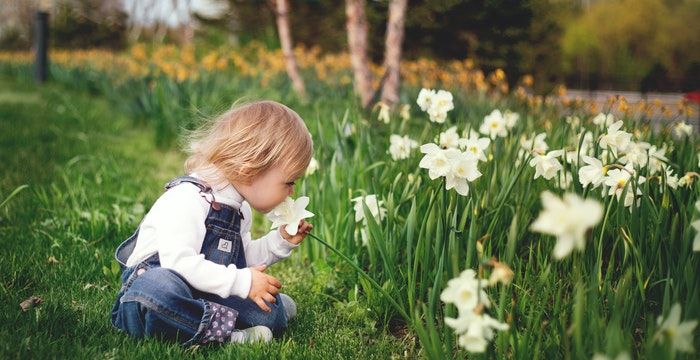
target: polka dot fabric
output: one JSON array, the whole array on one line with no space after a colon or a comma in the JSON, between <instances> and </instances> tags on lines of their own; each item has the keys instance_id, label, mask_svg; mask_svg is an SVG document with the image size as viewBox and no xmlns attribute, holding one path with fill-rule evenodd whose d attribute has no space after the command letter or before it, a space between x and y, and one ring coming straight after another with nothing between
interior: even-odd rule
<instances>
[{"instance_id":1,"label":"polka dot fabric","mask_svg":"<svg viewBox=\"0 0 700 360\"><path fill-rule=\"evenodd\" d=\"M213 314L210 325L205 331L202 343L216 342L223 343L228 342L235 325L237 315L237 311L231 308L215 303L210 303Z\"/></svg>"}]
</instances>

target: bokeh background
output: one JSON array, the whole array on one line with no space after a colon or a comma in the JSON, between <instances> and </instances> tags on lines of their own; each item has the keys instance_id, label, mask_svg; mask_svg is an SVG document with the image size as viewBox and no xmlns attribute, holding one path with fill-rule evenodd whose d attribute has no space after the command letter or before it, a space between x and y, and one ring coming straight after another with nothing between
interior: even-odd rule
<instances>
[{"instance_id":1,"label":"bokeh background","mask_svg":"<svg viewBox=\"0 0 700 360\"><path fill-rule=\"evenodd\" d=\"M556 85L563 84L570 88L668 92L686 92L700 88L700 4L697 0L493 0L487 1L465 0L411 1L405 16L405 40L403 44L403 59L472 60L476 66L488 72L501 68L508 74L511 85L524 75L534 75L536 92L545 93L553 90ZM255 39L272 48L280 46L275 25L274 7L270 2L245 0L58 0L48 1L26 0L2 0L0 8L0 50L30 49L32 16L38 6L50 13L51 43L52 48L96 48L124 49L137 41L184 44L192 42L213 47L244 45ZM325 0L290 1L290 25L295 44L330 53L343 52L347 47L345 7L343 1ZM367 1L366 12L368 24L368 56L376 63L381 63L384 55L384 43L389 1Z\"/></svg>"}]
</instances>

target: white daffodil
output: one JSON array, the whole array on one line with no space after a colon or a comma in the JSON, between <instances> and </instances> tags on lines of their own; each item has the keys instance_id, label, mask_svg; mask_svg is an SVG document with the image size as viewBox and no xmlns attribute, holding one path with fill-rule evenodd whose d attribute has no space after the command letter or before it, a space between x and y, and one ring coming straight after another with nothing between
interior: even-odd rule
<instances>
[{"instance_id":1,"label":"white daffodil","mask_svg":"<svg viewBox=\"0 0 700 360\"><path fill-rule=\"evenodd\" d=\"M585 246L585 237L586 231L599 223L603 215L603 206L597 201L589 199L584 199L573 193L566 193L562 199L551 193L546 191L541 194L543 208L538 217L530 226L531 231L557 236L557 242L553 251L553 256L557 259L561 259L570 254L574 249L583 250Z\"/></svg>"},{"instance_id":2,"label":"white daffodil","mask_svg":"<svg viewBox=\"0 0 700 360\"><path fill-rule=\"evenodd\" d=\"M380 221L385 217L386 211L382 206L384 201L378 201L376 195L372 194L373 195L362 196L354 198L350 201L354 201L355 221L358 222L365 220L363 203L367 206L370 211L371 215L376 219Z\"/></svg>"},{"instance_id":3,"label":"white daffodil","mask_svg":"<svg viewBox=\"0 0 700 360\"><path fill-rule=\"evenodd\" d=\"M687 136L691 136L693 132L693 127L683 121L676 124L673 129L674 135L678 138L686 137Z\"/></svg>"},{"instance_id":4,"label":"white daffodil","mask_svg":"<svg viewBox=\"0 0 700 360\"><path fill-rule=\"evenodd\" d=\"M469 269L465 269L459 276L448 281L447 286L441 293L440 298L443 302L454 304L458 309L460 314L465 314L472 313L478 304L482 304L486 307L490 307L490 302L484 289L488 285L488 281L483 279L477 279L475 270Z\"/></svg>"},{"instance_id":5,"label":"white daffodil","mask_svg":"<svg viewBox=\"0 0 700 360\"><path fill-rule=\"evenodd\" d=\"M581 167L578 172L579 176L579 181L581 185L585 187L589 184L593 184L593 188L597 188L601 184L604 182L607 171L607 167L602 165L602 162L596 158L587 156L582 156L581 160L588 165L586 165Z\"/></svg>"},{"instance_id":6,"label":"white daffodil","mask_svg":"<svg viewBox=\"0 0 700 360\"><path fill-rule=\"evenodd\" d=\"M437 123L444 123L447 117L447 110L446 112L443 108L435 107L430 107L427 112L431 121Z\"/></svg>"},{"instance_id":7,"label":"white daffodil","mask_svg":"<svg viewBox=\"0 0 700 360\"><path fill-rule=\"evenodd\" d=\"M404 104L400 106L399 114L402 119L405 120L409 120L410 118L410 105L408 104Z\"/></svg>"},{"instance_id":8,"label":"white daffodil","mask_svg":"<svg viewBox=\"0 0 700 360\"><path fill-rule=\"evenodd\" d=\"M492 140L498 137L506 137L508 134L507 123L500 110L496 109L484 118L484 121L480 127L479 132L482 134L489 136Z\"/></svg>"},{"instance_id":9,"label":"white daffodil","mask_svg":"<svg viewBox=\"0 0 700 360\"><path fill-rule=\"evenodd\" d=\"M427 89L423 88L419 93L417 100L417 104L418 104L422 111L427 111L431 106L433 101L433 97L437 94L435 91L431 89Z\"/></svg>"},{"instance_id":10,"label":"white daffodil","mask_svg":"<svg viewBox=\"0 0 700 360\"><path fill-rule=\"evenodd\" d=\"M673 189L677 189L679 181L677 175L674 174L674 170L669 166L665 166L664 168L666 183L667 186ZM662 182L659 186L663 186Z\"/></svg>"},{"instance_id":11,"label":"white daffodil","mask_svg":"<svg viewBox=\"0 0 700 360\"><path fill-rule=\"evenodd\" d=\"M671 348L674 351L678 351L691 353L694 352L693 339L693 331L697 325L697 320L687 321L681 322L681 306L679 303L675 303L672 307L666 319L664 321L663 316L658 316L657 321L658 329L654 336L654 341L660 342L666 340L670 342Z\"/></svg>"},{"instance_id":12,"label":"white daffodil","mask_svg":"<svg viewBox=\"0 0 700 360\"><path fill-rule=\"evenodd\" d=\"M509 328L508 324L502 323L492 318L487 314L478 314L474 312L460 314L460 317L455 319L449 318L445 318L445 324L456 329L454 333L461 334L458 339L458 344L463 348L470 352L477 353L481 353L485 352L489 342L493 339L495 332L494 330L507 331Z\"/></svg>"},{"instance_id":13,"label":"white daffodil","mask_svg":"<svg viewBox=\"0 0 700 360\"><path fill-rule=\"evenodd\" d=\"M547 133L540 133L529 139L523 135L520 140L520 145L522 149L528 152L532 151L533 152L539 154L545 154L549 148L545 140L547 136Z\"/></svg>"},{"instance_id":14,"label":"white daffodil","mask_svg":"<svg viewBox=\"0 0 700 360\"><path fill-rule=\"evenodd\" d=\"M468 182L472 182L482 175L477 168L477 159L470 156L455 149L448 149L447 154L446 154L452 165L451 172L446 175L446 180L445 187L447 191L453 188L462 196L467 196L469 189Z\"/></svg>"},{"instance_id":15,"label":"white daffodil","mask_svg":"<svg viewBox=\"0 0 700 360\"><path fill-rule=\"evenodd\" d=\"M700 219L697 219L691 223L691 225L695 231L696 232L693 243L693 251L700 251ZM695 204L696 211L700 213L700 201L697 201Z\"/></svg>"},{"instance_id":16,"label":"white daffodil","mask_svg":"<svg viewBox=\"0 0 700 360\"><path fill-rule=\"evenodd\" d=\"M649 170L652 175L660 171L669 160L664 156L667 150L665 144L661 148L657 148L657 146L653 145L649 147L648 153L649 163Z\"/></svg>"},{"instance_id":17,"label":"white daffodil","mask_svg":"<svg viewBox=\"0 0 700 360\"><path fill-rule=\"evenodd\" d=\"M453 96L449 91L443 90L439 90L433 97L432 103L432 107L436 107L442 109L446 112L454 109Z\"/></svg>"},{"instance_id":18,"label":"white daffodil","mask_svg":"<svg viewBox=\"0 0 700 360\"><path fill-rule=\"evenodd\" d=\"M473 181L482 175L477 169L477 159L457 149L453 148L443 149L435 144L423 144L420 149L425 155L419 164L420 167L429 170L429 177L433 180L442 176L446 176L446 190L455 189L460 195L467 196L469 189L468 182Z\"/></svg>"},{"instance_id":19,"label":"white daffodil","mask_svg":"<svg viewBox=\"0 0 700 360\"><path fill-rule=\"evenodd\" d=\"M390 138L390 143L389 152L393 160L399 160L409 158L411 150L418 147L418 143L407 136L391 135Z\"/></svg>"},{"instance_id":20,"label":"white daffodil","mask_svg":"<svg viewBox=\"0 0 700 360\"><path fill-rule=\"evenodd\" d=\"M631 134L624 131L620 130L623 124L624 123L620 120L607 127L607 133L602 136L599 143L600 147L604 149L609 148L615 155L619 151L625 151L631 140Z\"/></svg>"},{"instance_id":21,"label":"white daffodil","mask_svg":"<svg viewBox=\"0 0 700 360\"><path fill-rule=\"evenodd\" d=\"M623 169L617 169L609 170L603 183L609 188L608 195L615 195L619 202L621 196L628 184L634 171L630 163ZM624 207L630 207L635 199L635 193L631 186L627 189L624 201ZM637 179L638 184L640 185L646 181L646 177L640 176ZM641 191L638 186L636 194L638 196L642 195Z\"/></svg>"},{"instance_id":22,"label":"white daffodil","mask_svg":"<svg viewBox=\"0 0 700 360\"><path fill-rule=\"evenodd\" d=\"M608 127L614 123L615 123L614 115L610 114L599 113L599 114L595 116L592 120L592 122L596 125L600 127Z\"/></svg>"},{"instance_id":23,"label":"white daffodil","mask_svg":"<svg viewBox=\"0 0 700 360\"><path fill-rule=\"evenodd\" d=\"M305 175L310 175L314 173L319 169L319 165L318 161L314 158L312 158L309 163L305 172Z\"/></svg>"},{"instance_id":24,"label":"white daffodil","mask_svg":"<svg viewBox=\"0 0 700 360\"><path fill-rule=\"evenodd\" d=\"M389 124L391 119L390 114L390 107L386 104L382 102L377 103L377 107L379 107L378 119L386 124Z\"/></svg>"},{"instance_id":25,"label":"white daffodil","mask_svg":"<svg viewBox=\"0 0 700 360\"><path fill-rule=\"evenodd\" d=\"M642 168L646 166L649 160L648 155L648 151L651 145L646 142L630 142L629 146L626 148L624 156L621 157L619 161L623 164L631 163L634 167L635 166Z\"/></svg>"},{"instance_id":26,"label":"white daffodil","mask_svg":"<svg viewBox=\"0 0 700 360\"><path fill-rule=\"evenodd\" d=\"M488 147L490 143L490 138L479 138L478 133L474 132L475 137L470 137L466 139L459 139L459 145L468 155L477 159L480 161L487 161L485 151Z\"/></svg>"},{"instance_id":27,"label":"white daffodil","mask_svg":"<svg viewBox=\"0 0 700 360\"><path fill-rule=\"evenodd\" d=\"M420 151L426 155L421 160L418 166L429 170L429 176L431 180L435 179L442 176L446 176L451 170L451 164L445 153L445 151L435 144L429 143L430 144L425 144L420 147Z\"/></svg>"},{"instance_id":28,"label":"white daffodil","mask_svg":"<svg viewBox=\"0 0 700 360\"><path fill-rule=\"evenodd\" d=\"M272 221L271 229L277 228L281 226L285 226L285 230L291 235L296 235L298 230L298 226L301 220L306 218L313 217L314 214L306 210L306 207L309 203L309 197L303 196L295 200L289 197L266 215L269 220Z\"/></svg>"},{"instance_id":29,"label":"white daffodil","mask_svg":"<svg viewBox=\"0 0 700 360\"><path fill-rule=\"evenodd\" d=\"M422 110L428 113L431 122L442 123L446 120L447 114L450 110L454 109L453 98L452 94L450 92L443 90L435 91L431 89L422 89L419 93L417 103Z\"/></svg>"},{"instance_id":30,"label":"white daffodil","mask_svg":"<svg viewBox=\"0 0 700 360\"><path fill-rule=\"evenodd\" d=\"M552 179L557 173L557 172L563 168L561 163L556 159L564 154L564 150L555 150L543 155L537 154L530 160L530 166L535 168L534 180L541 176L548 180Z\"/></svg>"},{"instance_id":31,"label":"white daffodil","mask_svg":"<svg viewBox=\"0 0 700 360\"><path fill-rule=\"evenodd\" d=\"M457 132L457 128L458 127L454 126L449 128L443 132L439 136L439 144L443 149L450 148L459 148L459 142L460 138Z\"/></svg>"},{"instance_id":32,"label":"white daffodil","mask_svg":"<svg viewBox=\"0 0 700 360\"><path fill-rule=\"evenodd\" d=\"M503 114L506 126L508 130L512 130L515 126L519 120L520 116L518 113L513 112L509 110L505 110Z\"/></svg>"}]
</instances>

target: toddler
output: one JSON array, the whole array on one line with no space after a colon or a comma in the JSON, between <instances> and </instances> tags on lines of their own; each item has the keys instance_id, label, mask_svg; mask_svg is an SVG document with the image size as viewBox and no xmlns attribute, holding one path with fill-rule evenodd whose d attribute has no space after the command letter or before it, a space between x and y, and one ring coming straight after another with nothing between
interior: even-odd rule
<instances>
[{"instance_id":1,"label":"toddler","mask_svg":"<svg viewBox=\"0 0 700 360\"><path fill-rule=\"evenodd\" d=\"M251 207L263 213L269 212L293 193L295 181L305 172L313 153L312 139L302 119L290 108L273 101L259 101L235 107L221 115L208 127L194 133L189 144L190 155L185 164L187 176L178 177L166 184L164 192L146 215L135 232L116 249L115 257L122 266L121 286L111 313L112 325L136 337L159 337L180 342L185 346L209 343L268 341L281 333L296 314L296 304L290 297L279 292L281 285L277 279L265 273L265 268L290 255L314 226L302 219L297 235L291 236L281 227L256 240L251 240Z\"/></svg>"}]
</instances>

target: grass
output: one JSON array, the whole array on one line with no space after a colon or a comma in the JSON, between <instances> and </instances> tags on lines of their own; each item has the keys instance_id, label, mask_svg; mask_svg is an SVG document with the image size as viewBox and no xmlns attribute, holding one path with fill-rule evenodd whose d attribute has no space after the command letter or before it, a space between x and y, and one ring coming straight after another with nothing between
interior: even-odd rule
<instances>
[{"instance_id":1,"label":"grass","mask_svg":"<svg viewBox=\"0 0 700 360\"><path fill-rule=\"evenodd\" d=\"M552 105L539 105L532 99L454 88L455 107L445 124L428 123L426 114L415 107L416 89L403 87L402 103L412 103L411 120L395 117L387 124L378 122L374 113L360 111L350 86L336 87L309 81L310 102L296 100L285 77L273 77L268 85L234 72L202 73L201 78L178 81L160 74L124 79L86 67L51 68L56 82L87 93L101 94L110 102L98 102L62 88L41 91L42 106L60 116L27 133L34 137L7 136L3 161L16 170L1 187L0 200L28 181L23 178L42 177L42 186L33 184L7 203L2 224L13 237L44 245L27 253L42 255L33 265L47 267L46 258L53 255L72 277L78 292L106 291L117 275L110 257L114 246L131 232L164 181L178 173L182 156L170 149L182 129L196 125L195 113L216 114L215 107L242 97L276 99L299 112L311 132L320 170L300 181L298 194L310 195L315 235L330 246L310 238L287 264L276 268L294 297L307 295L307 309L318 303L319 331L328 338L291 328L286 338L312 346L292 351L288 357L344 357L422 356L431 358L522 359L542 358L589 359L598 352L613 357L624 352L637 359L693 358L694 354L675 352L658 334L657 316L667 316L673 303L682 305L682 321L700 318L700 262L691 248L695 232L689 224L699 217L693 206L700 194L698 184L670 189L662 172L653 172L649 166L636 169L632 184L643 191L638 203L628 208L577 180L581 164L561 162L573 178L569 184L557 186L557 180L533 179L534 171L521 156L521 137L546 132L548 148L573 150L581 145L581 130L591 131L593 141L588 156L603 157L597 141L605 130L593 124L587 109L563 106L555 97L544 100ZM454 125L460 132L478 128L493 109L518 111L522 117L507 137L494 139L487 150L489 160L478 165L482 176L470 184L468 197L446 190L444 180L432 180L418 164L422 155L415 149L407 160L393 161L387 153L390 134L408 135L420 144L435 142L439 133ZM514 269L513 284L486 288L493 305L487 313L510 326L509 331L499 331L483 354L469 354L457 345L457 335L443 320L458 314L454 306L441 302L440 295L449 280L466 269L489 272L487 264L493 257ZM605 205L605 218L586 235L586 249L557 262L551 254L556 238L529 230L541 210L540 194L545 190L577 194ZM667 147L666 162L679 176L698 174L697 137L676 138L670 130L673 123L654 133L643 113L629 113L624 119L625 130L634 134L634 140ZM351 198L375 193L386 209L385 219L375 219L365 207L365 222L356 223ZM44 284L19 272L29 266L9 255L2 262L9 284ZM24 106L26 115L17 116L15 109L7 118L32 118L41 106L13 101L14 106ZM19 84L6 99L31 98L32 88ZM30 73L26 64L2 70L19 77ZM36 152L53 161L39 174ZM395 341L379 328L406 335L406 342ZM565 121L565 115L579 115L582 122ZM700 349L697 330L690 340ZM285 272L310 274L285 278ZM14 298L15 303L42 289ZM330 245L344 255L335 257ZM257 230L262 232L265 223L259 220ZM640 175L649 179L643 183L636 181ZM605 160L619 162L608 154ZM319 349L322 341L329 351Z\"/></svg>"},{"instance_id":2,"label":"grass","mask_svg":"<svg viewBox=\"0 0 700 360\"><path fill-rule=\"evenodd\" d=\"M317 261L311 264L297 257L274 266L269 271L281 279L285 289L299 304L299 314L282 339L269 344L182 349L179 345L155 340L135 340L111 327L109 314L119 283L112 255L116 246L132 232L144 213L159 195L165 181L181 173L183 156L180 152L158 148L153 145L153 130L138 126L103 99L56 85L37 87L25 81L0 76L0 185L0 203L17 188L29 185L0 207L0 324L0 358L248 358L302 358L306 359L353 358L380 359L413 354L413 342L396 338L387 332L357 294L357 288L338 275L352 270L343 265ZM26 311L20 310L20 303L32 295L40 297L44 302ZM265 230L258 220L258 233Z\"/></svg>"}]
</instances>

